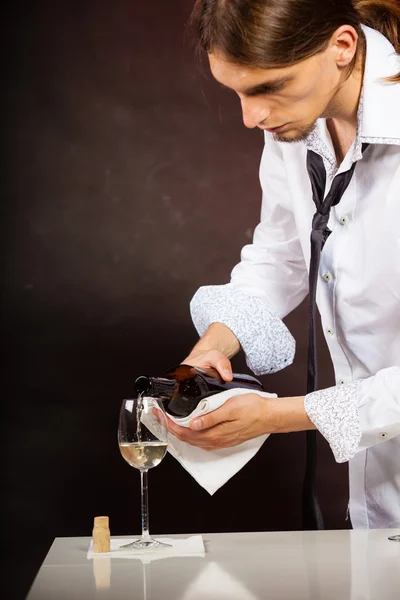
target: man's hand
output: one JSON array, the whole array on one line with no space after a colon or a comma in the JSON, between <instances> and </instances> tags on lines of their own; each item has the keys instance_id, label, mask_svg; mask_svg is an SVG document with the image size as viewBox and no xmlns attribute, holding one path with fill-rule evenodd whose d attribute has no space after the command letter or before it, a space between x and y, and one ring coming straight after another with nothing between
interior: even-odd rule
<instances>
[{"instance_id":1,"label":"man's hand","mask_svg":"<svg viewBox=\"0 0 400 600\"><path fill-rule=\"evenodd\" d=\"M178 439L192 445L208 450L214 450L234 446L248 440L273 431L275 427L268 406L268 399L252 393L234 397L229 399L219 408L201 417L192 420L189 428L176 425L172 420L168 419L169 431L175 435Z\"/></svg>"},{"instance_id":2,"label":"man's hand","mask_svg":"<svg viewBox=\"0 0 400 600\"><path fill-rule=\"evenodd\" d=\"M232 367L229 359L239 352L240 348L240 343L232 331L227 327L220 323L216 322L211 324L205 333L182 363L201 368L208 368L213 367L219 372L223 380L228 381L232 381Z\"/></svg>"},{"instance_id":3,"label":"man's hand","mask_svg":"<svg viewBox=\"0 0 400 600\"><path fill-rule=\"evenodd\" d=\"M230 398L220 408L205 415L191 420L189 428L177 425L168 417L168 427L170 432L183 442L208 450L215 450L235 446L251 439L270 433L279 433L315 429L304 409L304 397L282 398L266 398L253 393L249 393Z\"/></svg>"},{"instance_id":4,"label":"man's hand","mask_svg":"<svg viewBox=\"0 0 400 600\"><path fill-rule=\"evenodd\" d=\"M229 359L223 354L220 351L213 349L190 354L182 363L188 365L204 369L212 367L218 371L224 381L231 381L233 377L231 364Z\"/></svg>"}]
</instances>

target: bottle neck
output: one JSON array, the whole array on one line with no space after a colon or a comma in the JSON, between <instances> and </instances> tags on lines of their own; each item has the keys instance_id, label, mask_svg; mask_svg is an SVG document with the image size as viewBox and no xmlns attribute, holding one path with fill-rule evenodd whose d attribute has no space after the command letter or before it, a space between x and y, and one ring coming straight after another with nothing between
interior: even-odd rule
<instances>
[{"instance_id":1,"label":"bottle neck","mask_svg":"<svg viewBox=\"0 0 400 600\"><path fill-rule=\"evenodd\" d=\"M158 397L164 399L168 399L172 397L176 384L174 380L169 379L160 377L155 377L141 376L135 380L135 388L137 393L153 397Z\"/></svg>"}]
</instances>

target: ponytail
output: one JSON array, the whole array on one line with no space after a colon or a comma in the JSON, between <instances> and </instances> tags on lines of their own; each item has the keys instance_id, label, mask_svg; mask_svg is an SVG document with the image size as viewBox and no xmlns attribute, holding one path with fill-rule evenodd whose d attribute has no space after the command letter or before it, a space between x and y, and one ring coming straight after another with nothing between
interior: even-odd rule
<instances>
[{"instance_id":1,"label":"ponytail","mask_svg":"<svg viewBox=\"0 0 400 600\"><path fill-rule=\"evenodd\" d=\"M191 17L191 24L200 49L210 52L217 51L237 64L255 66L266 69L279 68L288 66L306 59L325 49L334 31L343 24L352 25L360 38L359 52L365 52L365 39L361 25L366 25L384 35L394 47L397 54L400 54L400 0L196 0ZM392 83L400 82L400 72L384 79Z\"/></svg>"}]
</instances>

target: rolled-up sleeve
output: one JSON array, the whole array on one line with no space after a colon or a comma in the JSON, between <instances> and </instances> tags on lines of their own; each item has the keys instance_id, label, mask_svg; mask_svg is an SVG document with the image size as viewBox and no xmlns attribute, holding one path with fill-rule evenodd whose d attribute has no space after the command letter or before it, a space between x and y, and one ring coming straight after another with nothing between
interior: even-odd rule
<instances>
[{"instance_id":1,"label":"rolled-up sleeve","mask_svg":"<svg viewBox=\"0 0 400 600\"><path fill-rule=\"evenodd\" d=\"M216 322L222 323L234 332L245 354L247 365L257 375L279 371L289 365L293 360L295 353L295 340L280 318L273 312L267 304L255 296L248 295L240 289L230 284L218 286L204 286L197 291L190 305L192 320L200 336L205 332L211 323Z\"/></svg>"},{"instance_id":2,"label":"rolled-up sleeve","mask_svg":"<svg viewBox=\"0 0 400 600\"><path fill-rule=\"evenodd\" d=\"M310 419L329 443L335 458L337 462L345 462L352 458L356 453L400 435L400 366L394 366L378 371L374 376L348 384L341 385L310 393L305 398L305 409Z\"/></svg>"},{"instance_id":3,"label":"rolled-up sleeve","mask_svg":"<svg viewBox=\"0 0 400 600\"><path fill-rule=\"evenodd\" d=\"M260 180L263 194L261 214L261 221L255 229L252 243L242 248L240 261L232 270L230 283L219 286L206 286L198 289L190 304L192 319L200 336L212 322L220 322L229 327L237 337L245 353L248 366L258 375L274 372L287 366L293 361L295 350L295 341L281 320L302 302L308 291L308 274L294 219L283 160L279 149L267 134L260 169Z\"/></svg>"}]
</instances>

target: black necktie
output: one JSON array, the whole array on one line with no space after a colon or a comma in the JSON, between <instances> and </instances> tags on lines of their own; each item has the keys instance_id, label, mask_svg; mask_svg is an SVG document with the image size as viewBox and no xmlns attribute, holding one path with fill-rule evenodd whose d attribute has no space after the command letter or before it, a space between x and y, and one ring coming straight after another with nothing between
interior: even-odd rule
<instances>
[{"instance_id":1,"label":"black necktie","mask_svg":"<svg viewBox=\"0 0 400 600\"><path fill-rule=\"evenodd\" d=\"M307 372L307 393L315 391L318 385L317 378L316 331L316 293L321 251L330 233L327 227L331 207L338 204L349 184L357 162L354 162L348 171L339 174L334 178L329 192L324 200L326 174L322 157L308 149L307 154L307 169L311 184L313 199L317 209L312 221L311 242L311 253L309 277L309 322ZM303 489L302 507L303 530L324 529L324 524L315 489L316 465L316 430L306 431L306 443L307 447L306 468ZM369 145L363 144L362 151Z\"/></svg>"}]
</instances>

